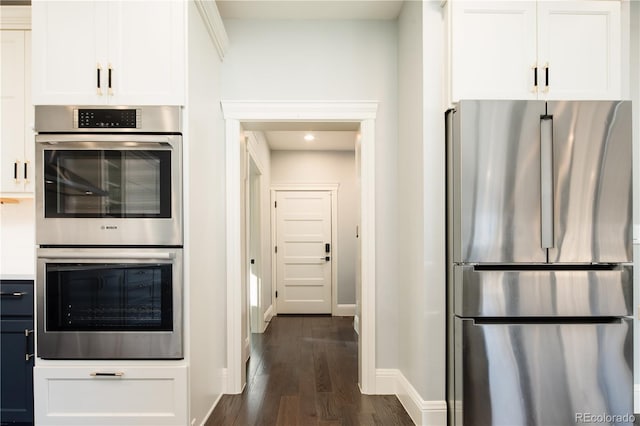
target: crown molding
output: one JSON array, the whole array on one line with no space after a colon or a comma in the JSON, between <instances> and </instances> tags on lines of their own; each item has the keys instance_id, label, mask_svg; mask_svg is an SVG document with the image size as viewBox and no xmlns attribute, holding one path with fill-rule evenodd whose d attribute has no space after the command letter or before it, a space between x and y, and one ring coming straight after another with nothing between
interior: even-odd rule
<instances>
[{"instance_id":1,"label":"crown molding","mask_svg":"<svg viewBox=\"0 0 640 426\"><path fill-rule=\"evenodd\" d=\"M4 5L0 7L0 29L5 30L31 30L31 6L18 6L12 5L10 6Z\"/></svg>"},{"instance_id":2,"label":"crown molding","mask_svg":"<svg viewBox=\"0 0 640 426\"><path fill-rule=\"evenodd\" d=\"M376 118L378 101L312 101L308 102L292 101L223 101L221 103L225 119L237 119L247 121L291 120L328 121L357 121Z\"/></svg>"},{"instance_id":3,"label":"crown molding","mask_svg":"<svg viewBox=\"0 0 640 426\"><path fill-rule=\"evenodd\" d=\"M209 0L194 0L195 5L205 25L211 39L215 46L221 61L223 60L229 45L229 40L221 16L215 3L215 1Z\"/></svg>"}]
</instances>

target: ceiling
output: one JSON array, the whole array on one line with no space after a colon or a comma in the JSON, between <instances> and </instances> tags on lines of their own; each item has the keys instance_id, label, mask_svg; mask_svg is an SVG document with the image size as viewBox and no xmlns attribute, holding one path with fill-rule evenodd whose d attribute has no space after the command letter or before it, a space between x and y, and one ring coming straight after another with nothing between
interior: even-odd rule
<instances>
[{"instance_id":1,"label":"ceiling","mask_svg":"<svg viewBox=\"0 0 640 426\"><path fill-rule=\"evenodd\" d=\"M383 20L396 20L403 5L403 0L286 0L282 1L262 0L216 0L217 7L223 19L298 19L327 20L334 19L351 20L360 19Z\"/></svg>"},{"instance_id":2,"label":"ceiling","mask_svg":"<svg viewBox=\"0 0 640 426\"><path fill-rule=\"evenodd\" d=\"M359 123L355 122L242 122L243 130L252 131L261 131L265 137L271 150L319 150L342 151L355 151L355 142L359 132ZM310 133L316 138L312 141L304 141L304 136Z\"/></svg>"}]
</instances>

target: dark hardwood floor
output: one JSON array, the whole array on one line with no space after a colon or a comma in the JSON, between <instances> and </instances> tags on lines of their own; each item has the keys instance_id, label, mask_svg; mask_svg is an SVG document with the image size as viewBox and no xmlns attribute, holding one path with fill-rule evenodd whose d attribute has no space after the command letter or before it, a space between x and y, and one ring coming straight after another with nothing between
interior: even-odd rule
<instances>
[{"instance_id":1,"label":"dark hardwood floor","mask_svg":"<svg viewBox=\"0 0 640 426\"><path fill-rule=\"evenodd\" d=\"M413 425L412 421L395 396L373 396L360 394L357 382L357 336L353 329L353 317L307 316L279 316L273 318L265 334L253 334L251 357L247 367L247 385L242 395L224 395L207 421L205 426L294 425L309 426L366 425Z\"/></svg>"}]
</instances>

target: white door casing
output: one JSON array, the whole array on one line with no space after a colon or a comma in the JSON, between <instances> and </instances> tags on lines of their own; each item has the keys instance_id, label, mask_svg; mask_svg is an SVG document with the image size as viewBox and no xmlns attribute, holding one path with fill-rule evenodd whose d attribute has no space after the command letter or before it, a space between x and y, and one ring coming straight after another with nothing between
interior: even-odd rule
<instances>
[{"instance_id":1,"label":"white door casing","mask_svg":"<svg viewBox=\"0 0 640 426\"><path fill-rule=\"evenodd\" d=\"M240 122L268 122L272 121L301 122L317 121L326 122L360 122L361 160L361 176L362 188L360 196L361 214L360 222L361 254L361 274L362 284L360 297L361 303L360 332L358 340L360 389L365 394L375 394L376 363L375 318L375 269L375 121L378 103L373 101L338 102L238 101L221 101L225 121L226 183L227 189L226 206L227 302L227 393L234 394L241 393L244 387L241 332L241 314L242 296L239 284L244 271L241 259L241 229L244 225L241 221L240 182L240 143L241 131Z\"/></svg>"},{"instance_id":2,"label":"white door casing","mask_svg":"<svg viewBox=\"0 0 640 426\"><path fill-rule=\"evenodd\" d=\"M276 228L276 245L275 256L276 262L277 314L332 314L332 274L333 254L330 250L333 246L332 233L332 193L327 191L277 191L275 204ZM325 249L325 244L329 244L329 253Z\"/></svg>"}]
</instances>

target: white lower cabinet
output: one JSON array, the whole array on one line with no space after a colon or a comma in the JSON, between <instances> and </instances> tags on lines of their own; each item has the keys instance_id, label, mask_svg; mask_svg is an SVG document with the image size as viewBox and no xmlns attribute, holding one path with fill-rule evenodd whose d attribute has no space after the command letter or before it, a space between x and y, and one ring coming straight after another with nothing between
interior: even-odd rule
<instances>
[{"instance_id":1,"label":"white lower cabinet","mask_svg":"<svg viewBox=\"0 0 640 426\"><path fill-rule=\"evenodd\" d=\"M157 426L183 426L188 424L187 373L187 366L170 367L116 366L47 366L35 366L34 372L35 422L38 426L54 425L59 426L89 425L106 426L152 425Z\"/></svg>"}]
</instances>

